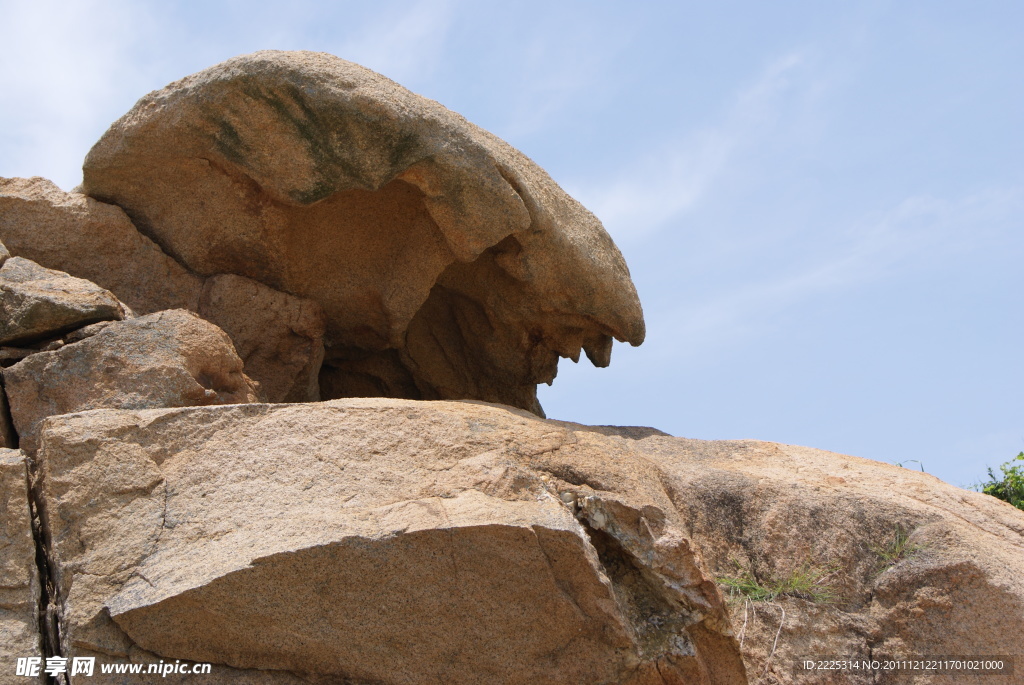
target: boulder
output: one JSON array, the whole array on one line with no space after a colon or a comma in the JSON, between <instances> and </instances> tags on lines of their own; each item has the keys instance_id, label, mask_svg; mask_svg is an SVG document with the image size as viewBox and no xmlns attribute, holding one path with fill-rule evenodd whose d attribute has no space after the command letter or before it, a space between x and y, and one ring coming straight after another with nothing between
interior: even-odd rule
<instances>
[{"instance_id":1,"label":"boulder","mask_svg":"<svg viewBox=\"0 0 1024 685\"><path fill-rule=\"evenodd\" d=\"M569 503L529 461L574 440L569 429L487 405L366 399L299 405L257 405L145 411L97 411L53 418L45 425L38 457L62 605L62 632L70 654L100 653L128 658L138 649L160 658L207 661L236 669L279 671L376 683L474 683L649 682L652 669L709 683L743 683L738 649L720 596L691 551L662 492L656 509L643 493L633 498L592 491Z\"/></svg>"},{"instance_id":2,"label":"boulder","mask_svg":"<svg viewBox=\"0 0 1024 685\"><path fill-rule=\"evenodd\" d=\"M710 442L672 438L652 429L581 426L550 421L484 403L421 402L377 398L294 405L248 405L136 411L103 410L52 418L45 425L37 458L47 528L50 534L66 653L134 660L197 660L268 682L354 682L821 683L820 674L799 674L793 663L803 656L1004 655L1024 659L1024 513L990 497L957 489L923 473L815 450L752 441ZM897 529L913 543L893 559L885 554ZM873 682L871 674L858 673L834 682ZM757 587L775 592L770 598L753 596Z\"/></svg>"},{"instance_id":3,"label":"boulder","mask_svg":"<svg viewBox=\"0 0 1024 685\"><path fill-rule=\"evenodd\" d=\"M748 673L759 675L759 682L793 684L903 682L895 674L849 671L829 682L820 671L799 671L794 665L805 658L837 656L879 660L945 655L962 657L1001 656L1017 670L979 679L987 682L1024 683L1024 558L1024 512L991 496L954 487L931 475L887 464L809 448L755 441L716 442L650 437L642 449L670 476L663 480L705 561L729 596L733 626L744 633L743 651ZM944 674L919 675L920 682L956 685L971 677L955 671ZM573 468L587 470L600 467L596 453ZM780 593L773 597L758 596L762 589Z\"/></svg>"},{"instance_id":4,"label":"boulder","mask_svg":"<svg viewBox=\"0 0 1024 685\"><path fill-rule=\"evenodd\" d=\"M139 232L120 208L74 193L66 193L47 180L38 177L30 179L0 179L0 238L10 241L17 254L103 285L141 314L180 307L198 313L227 332L246 365L246 374L260 384L265 401L315 401L319 399L319 371L323 356L323 313L314 302L284 293L247 278L222 273L205 279L192 273L162 251L159 246Z\"/></svg>"},{"instance_id":5,"label":"boulder","mask_svg":"<svg viewBox=\"0 0 1024 685\"><path fill-rule=\"evenodd\" d=\"M607 366L613 338L639 345L644 336L643 314L623 258L596 218L563 191L530 159L456 114L364 68L324 53L266 51L235 58L151 93L113 125L90 152L84 166L83 192L124 208L136 225L191 271L204 275L235 273L320 304L326 316L326 358L321 387L333 397L373 393L428 399L471 398L502 402L539 412L534 386L554 379L559 355L577 360L582 348L596 365Z\"/></svg>"},{"instance_id":6,"label":"boulder","mask_svg":"<svg viewBox=\"0 0 1024 685\"><path fill-rule=\"evenodd\" d=\"M43 339L56 337L63 333L100 321L123 319L128 312L113 294L91 282L40 266L33 261L13 256L5 262L0 270L0 344L9 345L32 343Z\"/></svg>"},{"instance_id":7,"label":"boulder","mask_svg":"<svg viewBox=\"0 0 1024 685\"><path fill-rule=\"evenodd\" d=\"M21 448L34 453L40 421L50 416L103 407L129 408L172 407L253 402L256 398L254 384L243 374L243 365L225 334L214 325L185 310L171 310L105 325L98 324L82 339L52 351L35 353L3 371L3 378Z\"/></svg>"},{"instance_id":8,"label":"boulder","mask_svg":"<svg viewBox=\"0 0 1024 685\"><path fill-rule=\"evenodd\" d=\"M97 201L78 193L66 193L46 178L0 178L0 238L13 254L90 281L112 292L139 315L169 309L184 308L196 311L203 280L190 273L161 250L153 241L141 234L119 207Z\"/></svg>"},{"instance_id":9,"label":"boulder","mask_svg":"<svg viewBox=\"0 0 1024 685\"><path fill-rule=\"evenodd\" d=\"M236 351L243 361L246 374L259 384L261 398L269 402L306 402L320 400L319 375L324 354L324 319L322 310L316 303L281 292L248 278L227 274L220 274L206 279L199 302L198 314L221 328L233 340Z\"/></svg>"},{"instance_id":10,"label":"boulder","mask_svg":"<svg viewBox=\"0 0 1024 685\"><path fill-rule=\"evenodd\" d=\"M39 657L43 654L38 613L40 590L28 497L28 479L24 453L17 450L0 449L0 685L23 683L34 681L15 674L16 658ZM43 683L41 677L33 682Z\"/></svg>"},{"instance_id":11,"label":"boulder","mask_svg":"<svg viewBox=\"0 0 1024 685\"><path fill-rule=\"evenodd\" d=\"M0 242L0 266L2 266L11 255L4 244Z\"/></svg>"}]
</instances>

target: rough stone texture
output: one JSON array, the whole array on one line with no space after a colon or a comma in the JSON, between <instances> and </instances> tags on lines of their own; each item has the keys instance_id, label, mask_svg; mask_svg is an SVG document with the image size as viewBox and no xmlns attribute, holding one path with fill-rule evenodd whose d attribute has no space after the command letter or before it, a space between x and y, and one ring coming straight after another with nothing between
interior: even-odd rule
<instances>
[{"instance_id":1,"label":"rough stone texture","mask_svg":"<svg viewBox=\"0 0 1024 685\"><path fill-rule=\"evenodd\" d=\"M11 255L5 246L0 242L0 266L2 266Z\"/></svg>"},{"instance_id":2,"label":"rough stone texture","mask_svg":"<svg viewBox=\"0 0 1024 685\"><path fill-rule=\"evenodd\" d=\"M327 352L321 388L330 397L370 394L424 398L476 398L507 403L539 412L534 385L554 379L559 355L577 360L582 348L597 366L607 365L613 338L639 345L645 335L642 312L624 260L596 218L561 190L543 171L521 153L434 102L415 95L382 76L327 54L271 51L235 58L151 93L114 124L90 152L84 166L84 193L122 206L140 228L189 269L201 274L234 273L319 303L325 311Z\"/></svg>"},{"instance_id":3,"label":"rough stone texture","mask_svg":"<svg viewBox=\"0 0 1024 685\"><path fill-rule=\"evenodd\" d=\"M123 319L127 312L113 294L89 281L71 276L66 273L45 268L28 259L12 256L0 269L0 344L13 345L32 343L42 339L54 337L71 330L100 321Z\"/></svg>"},{"instance_id":4,"label":"rough stone texture","mask_svg":"<svg viewBox=\"0 0 1024 685\"><path fill-rule=\"evenodd\" d=\"M793 658L806 655L1004 654L1024 661L1024 513L987 496L957 489L925 474L826 452L760 442L707 442L672 438L651 429L590 427L546 421L483 403L358 399L306 405L251 405L129 412L105 410L49 419L39 453L46 522L52 536L67 651L127 659L196 659L223 665L224 673L271 682L353 682L664 683L826 683L794 673ZM789 595L770 604L723 600L715 581L737 572L736 563L766 579L805 565L834 565L828 583L839 599L828 605ZM885 571L872 549L901 524L923 549ZM859 674L827 682L881 682ZM916 682L955 683L957 677L932 677ZM985 682L1024 682L1020 673Z\"/></svg>"},{"instance_id":5,"label":"rough stone texture","mask_svg":"<svg viewBox=\"0 0 1024 685\"><path fill-rule=\"evenodd\" d=\"M14 255L30 259L48 268L59 270L93 282L112 292L138 314L178 308L196 310L203 280L190 273L166 254L151 240L140 233L119 207L97 201L82 194L65 192L46 178L0 178L0 238Z\"/></svg>"},{"instance_id":6,"label":"rough stone texture","mask_svg":"<svg viewBox=\"0 0 1024 685\"><path fill-rule=\"evenodd\" d=\"M791 577L795 571L815 567L827 573L827 585L837 597L828 603L784 595L771 603L745 603L739 595L732 602L733 625L739 633L746 613L744 655L752 682L816 684L826 682L858 684L900 682L958 685L967 681L963 674L909 678L861 673L828 679L820 673L796 674L793 660L808 655L839 655L880 659L924 655L1009 655L1017 661L1014 675L978 678L987 683L1024 683L1024 513L993 497L954 487L928 474L868 460L808 448L754 441L722 442L653 438L644 440L643 452L670 475L664 482L708 567L719 577L735 577L739 568L752 571L761 581ZM877 551L890 545L898 528L908 532L915 551L894 565L886 565ZM596 468L583 461L577 469Z\"/></svg>"},{"instance_id":7,"label":"rough stone texture","mask_svg":"<svg viewBox=\"0 0 1024 685\"><path fill-rule=\"evenodd\" d=\"M246 374L259 383L265 401L314 401L319 399L318 374L323 355L323 315L316 303L277 291L253 280L231 275L216 275L205 279L186 270L148 238L142 235L119 207L102 203L78 193L66 193L49 181L38 177L30 179L0 179L0 239L8 240L16 254L104 286L140 315L178 307L193 311L224 329L246 364Z\"/></svg>"},{"instance_id":8,"label":"rough stone texture","mask_svg":"<svg viewBox=\"0 0 1024 685\"><path fill-rule=\"evenodd\" d=\"M282 293L251 279L223 273L206 279L198 307L199 314L225 331L233 341L237 352L244 362L246 374L259 384L261 397L268 402L307 402L320 400L318 376L324 354L324 318L321 308L312 301Z\"/></svg>"},{"instance_id":9,"label":"rough stone texture","mask_svg":"<svg viewBox=\"0 0 1024 685\"><path fill-rule=\"evenodd\" d=\"M48 416L104 407L126 408L173 407L253 402L256 398L254 384L242 373L243 366L228 337L215 326L185 310L170 310L97 327L91 335L53 351L34 354L3 371L4 383L22 449L34 453L39 423Z\"/></svg>"},{"instance_id":10,"label":"rough stone texture","mask_svg":"<svg viewBox=\"0 0 1024 685\"><path fill-rule=\"evenodd\" d=\"M24 454L18 450L0 449L0 685L13 685L17 683L43 682L15 675L16 658L21 657L39 657L42 653L38 614L40 592L36 560L36 552L31 529L28 496L28 481Z\"/></svg>"},{"instance_id":11,"label":"rough stone texture","mask_svg":"<svg viewBox=\"0 0 1024 685\"><path fill-rule=\"evenodd\" d=\"M719 595L663 508L671 503L656 489L633 496L581 491L579 515L529 462L574 440L568 429L491 406L370 399L302 405L262 405L138 412L96 411L48 420L39 451L47 522L53 541L68 653L91 652L129 657L135 647L169 658L210 661L240 669L276 669L384 683L636 683L657 682L650 673L701 674L714 666L715 674L692 682L741 683L742 668Z\"/></svg>"},{"instance_id":12,"label":"rough stone texture","mask_svg":"<svg viewBox=\"0 0 1024 685\"><path fill-rule=\"evenodd\" d=\"M0 375L0 448L18 448L18 438L11 417L10 410L5 392L3 388L2 377Z\"/></svg>"}]
</instances>

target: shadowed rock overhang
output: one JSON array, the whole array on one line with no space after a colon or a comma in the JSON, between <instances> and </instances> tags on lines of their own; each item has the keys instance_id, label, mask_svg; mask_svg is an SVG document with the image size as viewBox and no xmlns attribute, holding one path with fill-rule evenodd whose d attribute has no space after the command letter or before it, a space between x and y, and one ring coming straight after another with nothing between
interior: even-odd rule
<instances>
[{"instance_id":1,"label":"shadowed rock overhang","mask_svg":"<svg viewBox=\"0 0 1024 685\"><path fill-rule=\"evenodd\" d=\"M641 307L624 260L598 220L525 155L442 106L358 65L322 53L266 51L235 58L149 94L109 129L85 159L83 192L123 208L139 228L190 270L202 275L234 273L320 304L326 316L325 357L319 383L323 400L349 396L386 396L419 399L477 399L504 403L540 412L535 385L555 378L559 356L578 360L582 349L596 366L607 366L613 339L639 345L645 336Z\"/></svg>"}]
</instances>

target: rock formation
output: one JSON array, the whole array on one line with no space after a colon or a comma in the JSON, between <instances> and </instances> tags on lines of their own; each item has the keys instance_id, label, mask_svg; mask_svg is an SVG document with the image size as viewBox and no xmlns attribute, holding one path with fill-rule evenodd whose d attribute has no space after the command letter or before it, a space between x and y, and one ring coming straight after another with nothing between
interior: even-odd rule
<instances>
[{"instance_id":1,"label":"rock formation","mask_svg":"<svg viewBox=\"0 0 1024 685\"><path fill-rule=\"evenodd\" d=\"M66 193L48 180L36 177L31 179L0 179L0 239L12 254L31 260L45 267L88 280L113 293L137 314L180 308L196 310L203 280L188 271L168 256L154 243L139 232L119 207L102 203L78 193Z\"/></svg>"},{"instance_id":2,"label":"rock formation","mask_svg":"<svg viewBox=\"0 0 1024 685\"><path fill-rule=\"evenodd\" d=\"M797 668L804 657L904 658L924 655L995 656L1018 663L985 683L1024 683L1024 513L989 496L959 490L923 473L817 450L754 441L710 442L675 438L650 428L592 427L542 419L534 386L553 380L559 356L608 364L612 338L639 344L645 335L639 304L621 256L597 221L522 154L438 105L360 67L327 55L267 52L231 60L150 94L112 127L87 157L82 192L64 192L43 178L0 180L0 683L225 683L279 685L462 683L697 684L884 683L903 676L863 669L826 674ZM94 674L15 674L15 662L25 658L95 659ZM907 682L959 683L963 674L913 674ZM208 676L180 671L197 661L211 666ZM136 674L103 671L113 665L145 669Z\"/></svg>"},{"instance_id":3,"label":"rock formation","mask_svg":"<svg viewBox=\"0 0 1024 685\"><path fill-rule=\"evenodd\" d=\"M577 360L582 348L597 366L607 365L613 337L639 345L645 335L641 309L623 259L597 220L525 156L452 112L354 64L324 54L263 52L231 60L150 94L110 128L85 159L83 189L89 196L122 206L138 227L186 267L199 274L235 273L318 303L325 310L327 352L321 383L326 398L369 394L420 399L483 399L539 411L534 386L554 379L559 355Z\"/></svg>"},{"instance_id":4,"label":"rock formation","mask_svg":"<svg viewBox=\"0 0 1024 685\"><path fill-rule=\"evenodd\" d=\"M50 416L103 407L136 409L253 402L257 399L254 384L243 374L243 362L237 355L228 337L217 327L184 310L170 310L115 323L97 324L84 330L56 349L33 354L3 371L4 386L10 402L13 421L23 449L34 452L40 422Z\"/></svg>"},{"instance_id":5,"label":"rock formation","mask_svg":"<svg viewBox=\"0 0 1024 685\"><path fill-rule=\"evenodd\" d=\"M323 355L323 316L318 305L237 275L217 274L205 279L185 269L136 228L120 208L74 193L65 193L45 179L0 179L0 237L14 254L100 285L113 293L139 315L170 309L189 309L228 332L240 356L246 361L246 373L261 386L262 399L272 402L291 401L315 401L319 399L318 374Z\"/></svg>"},{"instance_id":6,"label":"rock formation","mask_svg":"<svg viewBox=\"0 0 1024 685\"><path fill-rule=\"evenodd\" d=\"M30 260L16 257L6 260L0 270L0 345L10 346L38 342L95 322L123 319L127 311L113 294L86 280L72 277L65 273L44 268Z\"/></svg>"},{"instance_id":7,"label":"rock formation","mask_svg":"<svg viewBox=\"0 0 1024 685\"><path fill-rule=\"evenodd\" d=\"M41 592L36 564L36 549L33 538L28 494L27 467L24 452L11 449L0 449L0 657L0 683L33 682L27 678L15 678L12 657L40 655L42 651L39 611Z\"/></svg>"},{"instance_id":8,"label":"rock formation","mask_svg":"<svg viewBox=\"0 0 1024 685\"><path fill-rule=\"evenodd\" d=\"M744 683L767 671L782 682L822 682L814 675L791 681L794 660L804 655L1021 654L1020 630L1024 609L1024 514L988 496L959 490L925 474L820 451L756 442L704 442L669 437L649 429L593 428L544 420L493 405L352 398L311 405L262 405L84 413L49 420L38 453L42 498L60 596L65 653L139 660L174 659L207 661L241 671L285 671L306 678L329 674L359 682ZM831 600L787 595L760 607L726 604L715 582L745 568L763 578L782 577L802 567L831 568ZM887 569L870 550L900 526L907 530L921 553Z\"/></svg>"}]
</instances>

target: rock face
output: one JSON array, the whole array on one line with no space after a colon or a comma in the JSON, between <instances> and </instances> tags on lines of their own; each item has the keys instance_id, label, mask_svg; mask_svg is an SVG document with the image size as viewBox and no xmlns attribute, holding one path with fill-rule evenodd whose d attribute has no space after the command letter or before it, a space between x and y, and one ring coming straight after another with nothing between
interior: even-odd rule
<instances>
[{"instance_id":1,"label":"rock face","mask_svg":"<svg viewBox=\"0 0 1024 685\"><path fill-rule=\"evenodd\" d=\"M250 405L140 411L96 411L47 421L38 454L45 516L57 572L66 654L111 654L126 660L184 659L214 662L223 672L313 682L326 676L358 682L659 683L823 682L794 675L793 660L804 655L1001 654L1024 658L1020 633L1024 612L1024 514L985 495L958 490L926 475L840 455L759 442L710 443L668 437L650 429L596 428L553 422L478 403L353 399L305 405ZM802 565L834 568L826 582L836 600L781 595L771 604L724 601L717 584L747 568L765 583ZM886 570L872 551L899 524L922 549ZM868 676L835 682L874 682Z\"/></svg>"},{"instance_id":2,"label":"rock face","mask_svg":"<svg viewBox=\"0 0 1024 685\"><path fill-rule=\"evenodd\" d=\"M255 387L242 371L242 363L225 334L213 325L184 310L171 310L87 329L83 338L54 350L34 354L3 371L4 384L10 403L13 420L24 450L34 452L40 422L46 417L101 407L131 408L170 407L251 402L256 400Z\"/></svg>"},{"instance_id":3,"label":"rock face","mask_svg":"<svg viewBox=\"0 0 1024 685\"><path fill-rule=\"evenodd\" d=\"M110 128L85 159L83 190L90 196L122 206L137 225L184 265L199 274L234 273L317 302L325 311L327 352L321 387L329 397L371 393L419 398L474 398L501 402L537 411L535 384L553 380L559 356L578 359L582 347L597 366L607 365L613 338L639 345L644 336L642 313L624 261L598 221L521 153L455 114L366 69L326 54L263 52L230 60L150 94Z\"/></svg>"},{"instance_id":4,"label":"rock face","mask_svg":"<svg viewBox=\"0 0 1024 685\"><path fill-rule=\"evenodd\" d=\"M119 207L99 202L78 193L66 193L46 179L36 177L31 179L0 178L0 237L12 254L34 261L47 268L59 270L90 281L112 292L138 314L146 314L161 310L181 308L196 310L203 280L192 274L165 254L155 243L141 234Z\"/></svg>"},{"instance_id":5,"label":"rock face","mask_svg":"<svg viewBox=\"0 0 1024 685\"><path fill-rule=\"evenodd\" d=\"M36 550L31 531L25 456L19 450L0 449L0 669L0 684L34 682L43 682L15 675L15 664L18 657L40 657L42 653L37 609L40 595L39 581L35 563Z\"/></svg>"},{"instance_id":6,"label":"rock face","mask_svg":"<svg viewBox=\"0 0 1024 685\"><path fill-rule=\"evenodd\" d=\"M113 294L88 281L72 277L65 273L47 269L27 259L13 257L5 261L0 271L0 345L18 345L58 336L71 330L104 320L120 320L126 315L125 309Z\"/></svg>"},{"instance_id":7,"label":"rock face","mask_svg":"<svg viewBox=\"0 0 1024 685\"><path fill-rule=\"evenodd\" d=\"M246 374L259 384L261 397L268 402L305 402L320 400L319 373L323 357L324 316L320 307L311 301L282 293L251 279L228 274L220 274L206 279L199 302L198 313L228 334L244 364Z\"/></svg>"},{"instance_id":8,"label":"rock face","mask_svg":"<svg viewBox=\"0 0 1024 685\"><path fill-rule=\"evenodd\" d=\"M531 462L574 441L572 430L489 406L373 399L305 405L260 405L145 412L103 411L56 418L46 424L39 453L47 517L63 598L65 652L131 655L137 647L164 658L210 661L237 669L278 670L350 678L357 682L426 683L650 682L655 671L717 684L743 682L743 668L720 596L688 546L663 492L643 487L624 496L572 486L561 492Z\"/></svg>"},{"instance_id":9,"label":"rock face","mask_svg":"<svg viewBox=\"0 0 1024 685\"><path fill-rule=\"evenodd\" d=\"M66 193L45 179L0 179L0 238L9 242L15 254L94 282L108 289L140 315L180 307L197 313L226 331L246 364L246 373L260 385L264 401L315 401L319 399L318 375L323 355L323 314L314 302L282 293L250 279L222 274L203 279L184 268L138 231L121 209L75 193Z\"/></svg>"},{"instance_id":10,"label":"rock face","mask_svg":"<svg viewBox=\"0 0 1024 685\"><path fill-rule=\"evenodd\" d=\"M712 442L652 436L633 443L635 450L656 464L691 542L730 598L730 614L735 632L743 637L743 653L750 682L789 684L904 682L892 673L850 672L825 676L820 672L797 672L793 664L799 659L814 655L893 659L916 655L1008 655L1020 665L1024 649L1024 513L992 497L954 487L929 475L878 462L802 447L754 441ZM594 488L612 487L624 477L608 467L613 452L577 449L563 456L574 460L559 467L568 479L575 473L603 473ZM955 684L964 682L964 673L921 676L920 682ZM986 682L1023 683L1024 675L1018 668L1009 676L986 676ZM783 592L769 601L751 601L757 588ZM748 592L734 591L738 579Z\"/></svg>"}]
</instances>

